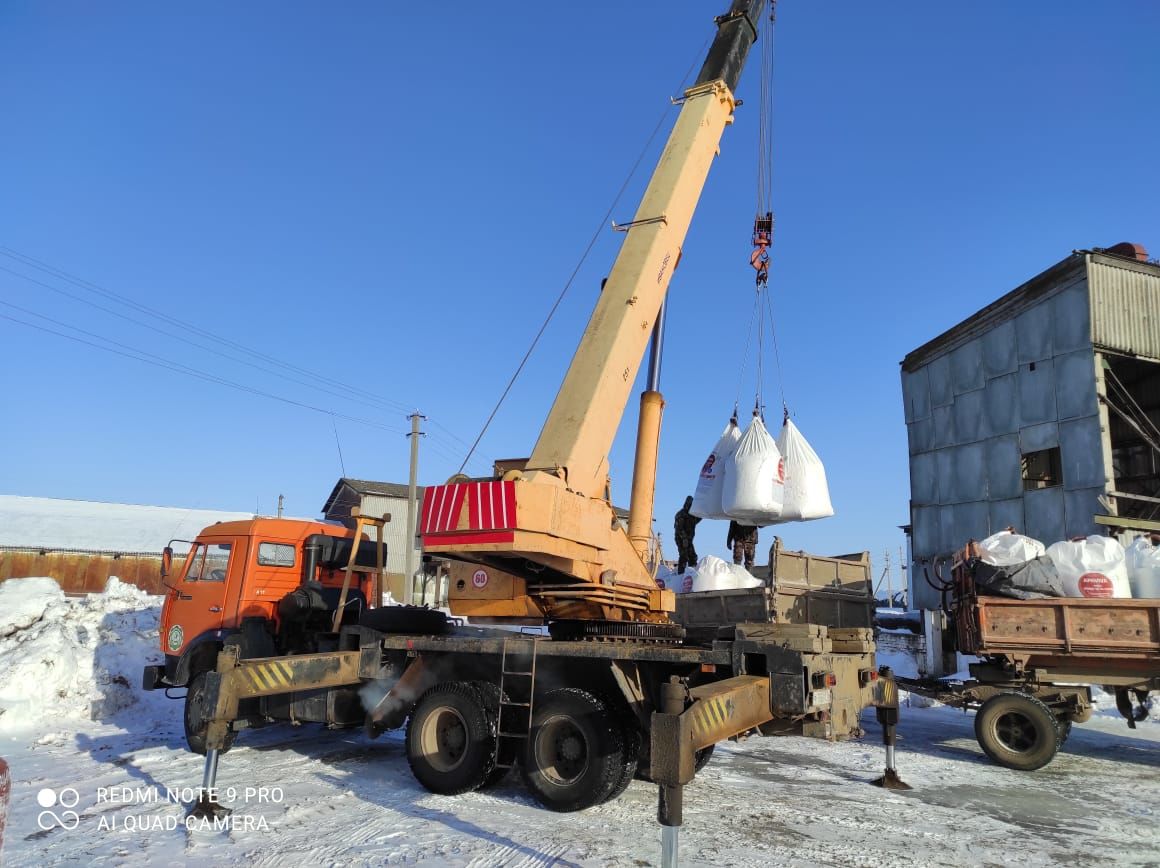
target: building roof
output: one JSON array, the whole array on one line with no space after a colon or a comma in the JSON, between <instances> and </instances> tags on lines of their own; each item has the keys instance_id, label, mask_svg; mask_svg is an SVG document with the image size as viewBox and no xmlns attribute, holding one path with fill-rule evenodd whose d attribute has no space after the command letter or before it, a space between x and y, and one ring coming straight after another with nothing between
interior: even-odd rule
<instances>
[{"instance_id":1,"label":"building roof","mask_svg":"<svg viewBox=\"0 0 1160 868\"><path fill-rule=\"evenodd\" d=\"M221 521L249 520L255 518L252 513L125 504L7 495L0 495L0 546L69 550L106 551L130 553L160 553L171 539L193 540L202 529Z\"/></svg>"},{"instance_id":2,"label":"building roof","mask_svg":"<svg viewBox=\"0 0 1160 868\"><path fill-rule=\"evenodd\" d=\"M359 505L360 498L367 495L399 498L404 499L408 497L409 485L402 483L395 483L342 477L336 483L321 510L324 515L329 515L335 510ZM418 498L422 499L424 486L417 486Z\"/></svg>"},{"instance_id":3,"label":"building roof","mask_svg":"<svg viewBox=\"0 0 1160 868\"><path fill-rule=\"evenodd\" d=\"M1133 267L1160 274L1160 267L1146 260L1147 253L1138 245L1120 244L1110 248L1096 248L1089 250L1077 250L941 334L906 355L901 364L903 371L911 372L997 325L1014 317L1044 297L1056 291L1085 268L1089 260L1096 262L1130 262Z\"/></svg>"}]
</instances>

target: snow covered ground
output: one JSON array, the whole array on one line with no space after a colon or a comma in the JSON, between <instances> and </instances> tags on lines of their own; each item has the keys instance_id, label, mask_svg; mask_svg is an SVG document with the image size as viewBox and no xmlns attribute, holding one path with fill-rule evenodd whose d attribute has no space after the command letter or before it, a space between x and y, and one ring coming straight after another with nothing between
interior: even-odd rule
<instances>
[{"instance_id":1,"label":"snow covered ground","mask_svg":"<svg viewBox=\"0 0 1160 868\"><path fill-rule=\"evenodd\" d=\"M198 786L203 762L183 748L179 703L136 691L142 648L155 649L158 598L136 598L114 585L111 594L49 602L41 618L0 637L0 704L21 712L0 735L0 753L12 768L12 796L4 847L5 865L301 865L386 864L645 866L660 861L655 787L635 781L620 800L579 814L555 815L539 809L514 779L488 791L448 799L428 794L411 778L398 733L370 742L359 732L328 732L315 725L270 728L242 734L222 762L218 783L235 810L232 830L184 829L184 807L166 799L166 789ZM971 716L943 707L903 710L899 764L912 792L887 792L868 785L881 771L880 733L869 713L864 741L837 745L801 738L753 739L724 746L687 790L681 860L687 865L1041 865L1154 864L1160 861L1160 723L1144 723L1134 732L1108 714L1077 727L1052 765L1025 775L988 764L974 740ZM21 690L56 677L51 666L36 663L38 647L71 649L79 672L91 648L91 691L69 675L20 705L9 661L18 661ZM37 800L47 788L58 801L46 808ZM49 703L40 720L26 712L37 703ZM43 584L33 597L53 595Z\"/></svg>"}]
</instances>

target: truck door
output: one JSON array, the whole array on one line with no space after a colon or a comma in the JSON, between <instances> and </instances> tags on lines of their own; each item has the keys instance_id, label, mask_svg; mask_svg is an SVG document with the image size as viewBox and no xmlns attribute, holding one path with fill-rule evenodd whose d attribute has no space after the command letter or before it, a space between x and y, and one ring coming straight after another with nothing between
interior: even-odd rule
<instances>
[{"instance_id":1,"label":"truck door","mask_svg":"<svg viewBox=\"0 0 1160 868\"><path fill-rule=\"evenodd\" d=\"M233 626L236 620L237 588L241 582L245 558L244 541L226 540L196 543L188 560L185 573L174 586L176 590L174 602L168 609L169 616L163 626L166 637L166 653L179 655L190 642L208 632L218 632L225 626ZM239 541L243 550L237 551Z\"/></svg>"}]
</instances>

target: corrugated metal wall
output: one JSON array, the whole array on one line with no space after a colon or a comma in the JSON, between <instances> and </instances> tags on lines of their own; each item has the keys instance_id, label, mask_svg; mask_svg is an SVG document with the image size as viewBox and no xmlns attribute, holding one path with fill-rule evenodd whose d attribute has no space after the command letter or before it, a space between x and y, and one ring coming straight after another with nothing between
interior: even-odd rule
<instances>
[{"instance_id":1,"label":"corrugated metal wall","mask_svg":"<svg viewBox=\"0 0 1160 868\"><path fill-rule=\"evenodd\" d=\"M127 553L43 550L35 548L0 547L0 581L12 578L53 577L66 593L102 592L112 575L153 594L164 594L160 573L160 555L145 553Z\"/></svg>"},{"instance_id":2,"label":"corrugated metal wall","mask_svg":"<svg viewBox=\"0 0 1160 868\"><path fill-rule=\"evenodd\" d=\"M1086 279L1081 271L1031 305L1016 308L988 330L950 346L917 369L901 373L910 457L912 548L912 606L937 609L939 596L922 578L922 560L951 553L971 538L981 538L1011 525L1048 543L1095 529L1092 519L1105 485ZM1063 465L1063 486L1023 491L1021 454L1059 446Z\"/></svg>"},{"instance_id":3,"label":"corrugated metal wall","mask_svg":"<svg viewBox=\"0 0 1160 868\"><path fill-rule=\"evenodd\" d=\"M372 516L391 515L391 521L384 527L384 538L387 548L387 572L402 575L406 571L406 546L410 543L418 553L421 549L414 538L408 540L407 527L407 499L377 495L363 495L360 507L364 515ZM373 541L374 531L372 527L368 532ZM415 560L417 566L420 561L418 555Z\"/></svg>"},{"instance_id":4,"label":"corrugated metal wall","mask_svg":"<svg viewBox=\"0 0 1160 868\"><path fill-rule=\"evenodd\" d=\"M1097 346L1160 361L1160 270L1157 266L1093 254L1089 264L1092 292L1092 338Z\"/></svg>"}]
</instances>

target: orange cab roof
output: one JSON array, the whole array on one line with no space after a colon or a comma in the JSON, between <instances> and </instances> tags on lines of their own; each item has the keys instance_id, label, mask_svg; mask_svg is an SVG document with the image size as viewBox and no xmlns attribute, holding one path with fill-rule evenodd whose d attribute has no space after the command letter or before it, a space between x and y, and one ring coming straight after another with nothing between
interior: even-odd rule
<instances>
[{"instance_id":1,"label":"orange cab roof","mask_svg":"<svg viewBox=\"0 0 1160 868\"><path fill-rule=\"evenodd\" d=\"M198 537L237 536L245 536L266 537L274 539L300 541L313 534L325 534L333 536L351 537L351 530L342 526L315 521L296 519L258 517L247 520L218 522L205 528L199 533Z\"/></svg>"}]
</instances>

